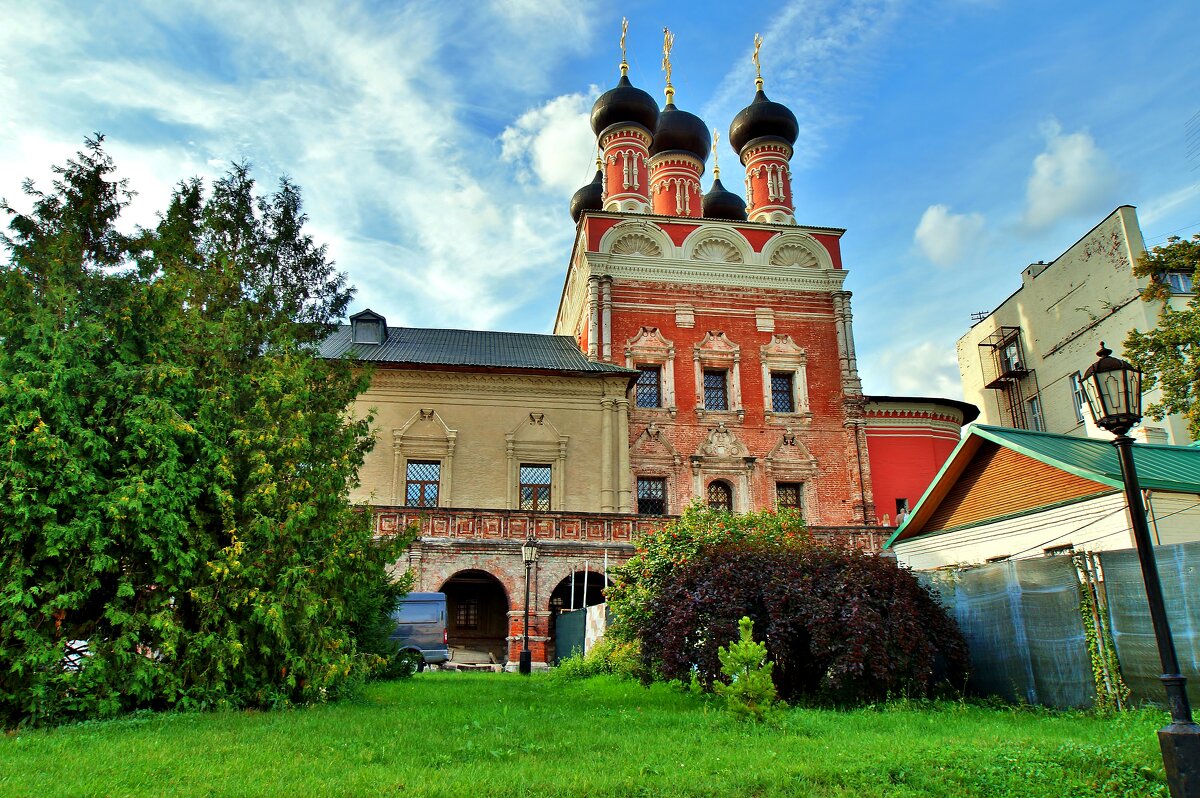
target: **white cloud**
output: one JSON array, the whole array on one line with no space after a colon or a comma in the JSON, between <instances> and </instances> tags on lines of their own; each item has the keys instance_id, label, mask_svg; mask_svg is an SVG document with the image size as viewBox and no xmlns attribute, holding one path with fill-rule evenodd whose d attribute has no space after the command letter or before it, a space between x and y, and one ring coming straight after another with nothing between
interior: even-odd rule
<instances>
[{"instance_id":1,"label":"white cloud","mask_svg":"<svg viewBox=\"0 0 1200 798\"><path fill-rule=\"evenodd\" d=\"M784 103L794 112L800 125L792 168L801 168L818 160L829 131L846 122L845 82L876 59L889 43L889 39L900 17L900 0L810 0L790 3L771 16L772 22L763 32L761 56L765 90L771 99ZM744 50L701 112L702 119L728 121L753 98L755 69L751 61L752 43L747 39Z\"/></svg>"},{"instance_id":2,"label":"white cloud","mask_svg":"<svg viewBox=\"0 0 1200 798\"><path fill-rule=\"evenodd\" d=\"M1114 202L1113 195L1117 187L1117 173L1105 153L1098 148L1090 134L1084 131L1065 134L1057 121L1052 120L1042 125L1042 133L1046 140L1046 149L1035 157L1027 186L1027 198L1023 221L1032 230L1044 229L1065 218L1076 216L1088 216L1110 210Z\"/></svg>"},{"instance_id":3,"label":"white cloud","mask_svg":"<svg viewBox=\"0 0 1200 798\"><path fill-rule=\"evenodd\" d=\"M593 90L588 96L577 93L554 98L543 105L525 112L501 134L502 160L521 166L518 179L527 180L531 174L542 184L560 193L572 193L584 183L594 170L590 165L594 159L595 139L589 125L590 108L599 90Z\"/></svg>"},{"instance_id":4,"label":"white cloud","mask_svg":"<svg viewBox=\"0 0 1200 798\"><path fill-rule=\"evenodd\" d=\"M890 380L890 389L886 392L894 395L962 399L962 390L957 358L953 345L925 341L913 346L906 347L901 351L888 351L885 356L886 361L894 364L887 375Z\"/></svg>"},{"instance_id":5,"label":"white cloud","mask_svg":"<svg viewBox=\"0 0 1200 798\"><path fill-rule=\"evenodd\" d=\"M968 254L978 249L985 225L985 218L980 213L956 214L951 212L949 206L938 204L927 207L914 233L914 241L925 256L938 266L951 266L961 263Z\"/></svg>"},{"instance_id":6,"label":"white cloud","mask_svg":"<svg viewBox=\"0 0 1200 798\"><path fill-rule=\"evenodd\" d=\"M26 35L0 59L0 131L0 192L20 207L19 185L29 175L47 188L50 164L61 163L97 128L109 134L107 148L137 193L125 224L152 224L176 181L194 174L211 177L232 161L249 160L264 191L286 172L301 186L315 235L360 289L355 308L369 305L399 324L492 328L532 301L555 295L572 232L562 198L513 184L513 165L497 163L501 147L493 132L466 118L482 101L473 83L498 72L443 68L463 47L475 48L474 64L521 57L523 71L534 83L586 37L586 12L571 4L500 3L496 9L404 5L380 12L351 4L257 4L243 8L215 0L165 10L160 4L123 8L71 27L52 24L63 10L29 3L22 29L56 31L55 37ZM553 100L518 119L507 149L549 187L573 191L588 170L592 144L586 122L573 126L588 103L582 93ZM502 40L490 35L463 42L464 16L482 31L493 22L506 32ZM195 43L191 32L203 30L204 54L172 46ZM560 25L573 35L558 37L546 25ZM552 320L519 319L526 329ZM504 91L529 99L506 81ZM10 28L0 43L15 42Z\"/></svg>"},{"instance_id":7,"label":"white cloud","mask_svg":"<svg viewBox=\"0 0 1200 798\"><path fill-rule=\"evenodd\" d=\"M1153 198L1140 204L1138 214L1140 221L1144 224L1154 223L1176 209L1200 197L1200 183L1195 183Z\"/></svg>"}]
</instances>

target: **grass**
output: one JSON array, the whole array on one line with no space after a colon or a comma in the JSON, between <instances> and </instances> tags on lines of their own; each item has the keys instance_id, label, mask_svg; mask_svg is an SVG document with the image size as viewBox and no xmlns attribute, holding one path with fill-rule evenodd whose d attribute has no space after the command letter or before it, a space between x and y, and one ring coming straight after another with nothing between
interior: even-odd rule
<instances>
[{"instance_id":1,"label":"grass","mask_svg":"<svg viewBox=\"0 0 1200 798\"><path fill-rule=\"evenodd\" d=\"M371 685L360 698L335 704L273 713L141 714L118 720L15 733L0 738L0 795L77 796L302 796L325 795L487 796L882 796L1166 796L1155 734L1166 715L1148 710L1112 717L954 703L896 703L850 711L792 709L781 713L775 726L738 723L715 702L659 684L650 689L608 677L573 682L544 675L425 673L408 680Z\"/></svg>"}]
</instances>

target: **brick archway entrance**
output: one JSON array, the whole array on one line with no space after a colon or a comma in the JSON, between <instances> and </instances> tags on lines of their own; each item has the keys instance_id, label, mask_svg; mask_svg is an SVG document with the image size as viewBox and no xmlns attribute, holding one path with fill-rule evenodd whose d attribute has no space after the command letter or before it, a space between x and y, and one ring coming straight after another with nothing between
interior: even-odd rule
<instances>
[{"instance_id":1,"label":"brick archway entrance","mask_svg":"<svg viewBox=\"0 0 1200 798\"><path fill-rule=\"evenodd\" d=\"M453 661L464 664L486 663L505 664L508 656L508 632L510 603L503 585L499 579L486 571L478 569L467 569L455 573L437 589L447 595L447 629L448 643L453 652Z\"/></svg>"},{"instance_id":2,"label":"brick archway entrance","mask_svg":"<svg viewBox=\"0 0 1200 798\"><path fill-rule=\"evenodd\" d=\"M557 625L558 617L560 613L605 603L604 590L607 585L612 584L612 579L606 579L604 572L589 569L577 570L562 578L550 593L547 651L547 662L554 663L559 657Z\"/></svg>"}]
</instances>

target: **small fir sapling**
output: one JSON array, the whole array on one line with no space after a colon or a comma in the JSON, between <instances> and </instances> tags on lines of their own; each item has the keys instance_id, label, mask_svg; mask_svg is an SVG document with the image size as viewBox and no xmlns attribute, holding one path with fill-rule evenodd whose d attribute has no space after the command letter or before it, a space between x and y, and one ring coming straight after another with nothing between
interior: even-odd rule
<instances>
[{"instance_id":1,"label":"small fir sapling","mask_svg":"<svg viewBox=\"0 0 1200 798\"><path fill-rule=\"evenodd\" d=\"M738 623L739 639L731 643L728 648L721 646L718 653L723 672L729 679L728 684L719 682L714 685L715 691L724 698L730 711L740 718L761 721L776 706L777 695L772 676L774 664L767 659L766 644L755 642L752 636L752 620L744 615Z\"/></svg>"}]
</instances>

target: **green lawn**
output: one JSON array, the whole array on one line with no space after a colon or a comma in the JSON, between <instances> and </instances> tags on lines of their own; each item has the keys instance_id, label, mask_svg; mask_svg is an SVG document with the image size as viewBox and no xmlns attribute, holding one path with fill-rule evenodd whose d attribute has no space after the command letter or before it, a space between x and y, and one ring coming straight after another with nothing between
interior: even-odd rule
<instances>
[{"instance_id":1,"label":"green lawn","mask_svg":"<svg viewBox=\"0 0 1200 798\"><path fill-rule=\"evenodd\" d=\"M410 680L372 685L360 699L326 706L274 713L144 714L121 720L10 734L0 739L0 796L214 796L404 795L409 796L854 796L1166 796L1154 731L1167 720L1164 713L1138 712L1112 718L947 703L919 706L897 704L845 712L797 709L784 712L775 727L747 725L731 719L716 703L658 684L651 689L607 678L570 682L541 675L424 673Z\"/></svg>"}]
</instances>

